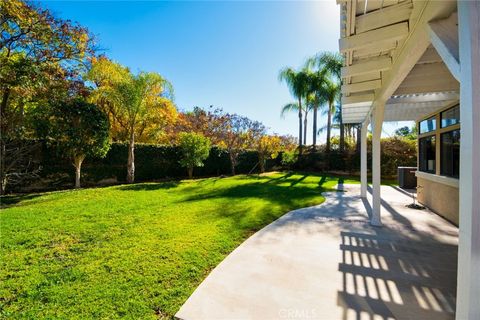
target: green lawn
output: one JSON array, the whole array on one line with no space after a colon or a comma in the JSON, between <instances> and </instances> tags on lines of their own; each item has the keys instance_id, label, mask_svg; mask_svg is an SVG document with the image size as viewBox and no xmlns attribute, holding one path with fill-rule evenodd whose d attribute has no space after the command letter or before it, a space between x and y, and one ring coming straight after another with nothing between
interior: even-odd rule
<instances>
[{"instance_id":1,"label":"green lawn","mask_svg":"<svg viewBox=\"0 0 480 320\"><path fill-rule=\"evenodd\" d=\"M27 318L135 318L171 318L207 274L229 253L250 235L292 209L321 203L324 199L319 192L333 187L339 178L308 174L277 173L263 176L243 176L160 183L149 183L72 191L55 192L21 197L4 197L1 204L6 207L0 213L1 241L0 268L0 317Z\"/></svg>"}]
</instances>

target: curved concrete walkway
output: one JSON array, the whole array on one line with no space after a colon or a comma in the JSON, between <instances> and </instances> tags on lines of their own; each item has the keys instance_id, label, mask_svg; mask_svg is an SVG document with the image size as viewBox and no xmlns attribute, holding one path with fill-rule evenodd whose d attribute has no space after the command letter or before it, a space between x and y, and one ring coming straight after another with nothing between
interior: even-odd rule
<instances>
[{"instance_id":1,"label":"curved concrete walkway","mask_svg":"<svg viewBox=\"0 0 480 320\"><path fill-rule=\"evenodd\" d=\"M411 210L404 206L412 201L408 195L392 187L382 187L382 217L384 225L381 229L368 225L369 201L359 198L359 186L345 186L345 192L325 193L326 200L323 204L290 212L250 237L214 269L179 310L175 317L186 320L203 319L386 319L454 319L458 229L438 216L428 211Z\"/></svg>"}]
</instances>

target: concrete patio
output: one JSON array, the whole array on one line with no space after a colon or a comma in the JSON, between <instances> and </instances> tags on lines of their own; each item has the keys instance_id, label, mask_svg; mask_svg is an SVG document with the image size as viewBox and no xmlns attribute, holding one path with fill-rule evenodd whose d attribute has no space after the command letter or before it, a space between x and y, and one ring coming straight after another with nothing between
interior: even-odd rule
<instances>
[{"instance_id":1,"label":"concrete patio","mask_svg":"<svg viewBox=\"0 0 480 320\"><path fill-rule=\"evenodd\" d=\"M326 200L323 204L290 212L249 238L216 267L185 303L176 315L179 319L344 319L454 319L456 290L458 229L437 215L426 210L415 210L404 207L413 201L405 191L392 187L381 186L383 227L373 227L369 224L370 202L360 197L360 185L346 185L343 192L325 193Z\"/></svg>"}]
</instances>

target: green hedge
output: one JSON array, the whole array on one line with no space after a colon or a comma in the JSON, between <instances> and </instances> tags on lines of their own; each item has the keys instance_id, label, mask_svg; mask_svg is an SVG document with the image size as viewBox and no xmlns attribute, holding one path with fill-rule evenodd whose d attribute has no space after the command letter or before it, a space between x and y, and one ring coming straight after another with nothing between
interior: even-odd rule
<instances>
[{"instance_id":1,"label":"green hedge","mask_svg":"<svg viewBox=\"0 0 480 320\"><path fill-rule=\"evenodd\" d=\"M135 182L142 182L169 179L186 178L187 170L179 165L179 160L181 156L179 148L175 146L144 144L135 145ZM122 183L126 182L128 147L127 143L113 143L105 158L86 159L82 166L82 185L87 187L102 184ZM74 169L70 162L60 157L55 149L44 145L38 159L42 167L40 181L34 185L14 187L12 191L20 191L47 190L66 188L71 187L74 177ZM208 157L204 162L204 167L194 168L194 176L199 177L227 175L231 172L228 153L222 149L213 146ZM253 172L258 172L258 166L255 167L258 161L258 154L254 151L246 151L239 156L236 172L240 174L249 172L254 168ZM267 170L280 165L280 161L275 159L267 162Z\"/></svg>"},{"instance_id":2,"label":"green hedge","mask_svg":"<svg viewBox=\"0 0 480 320\"><path fill-rule=\"evenodd\" d=\"M179 148L174 146L143 144L136 144L135 151L135 182L142 182L169 179L187 178L187 171L178 164L181 156ZM72 188L74 179L74 169L71 163L58 155L56 150L43 145L42 150L35 155L35 161L41 164L40 180L18 186L10 186L9 192L27 192ZM88 187L126 182L128 146L126 143L114 143L104 159L86 159L82 167L82 185ZM332 150L328 155L321 146L318 150L306 149L293 165L288 165L288 169L307 171L341 171L353 174L358 173L360 164L360 155L354 150L350 149L342 153L337 150ZM382 139L382 176L390 178L396 176L397 166L416 166L416 142L395 138ZM204 167L194 168L194 177L202 177L227 175L231 172L228 152L213 146L209 156L204 163ZM246 151L239 156L236 172L242 174L253 172L257 173L259 169L256 165L258 161L258 154L254 151ZM267 160L266 170L272 170L286 168L281 165L282 153L276 159ZM371 163L370 143L369 142L368 162Z\"/></svg>"}]
</instances>

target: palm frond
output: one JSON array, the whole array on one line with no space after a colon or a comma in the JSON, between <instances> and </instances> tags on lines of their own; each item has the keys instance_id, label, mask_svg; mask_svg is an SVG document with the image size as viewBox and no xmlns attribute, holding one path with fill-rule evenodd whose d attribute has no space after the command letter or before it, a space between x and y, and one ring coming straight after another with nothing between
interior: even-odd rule
<instances>
[{"instance_id":1,"label":"palm frond","mask_svg":"<svg viewBox=\"0 0 480 320\"><path fill-rule=\"evenodd\" d=\"M298 112L299 108L299 107L298 103L294 102L290 103L289 103L284 106L283 107L281 112L281 116L284 117L286 113L293 112L293 111Z\"/></svg>"}]
</instances>

